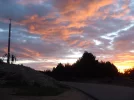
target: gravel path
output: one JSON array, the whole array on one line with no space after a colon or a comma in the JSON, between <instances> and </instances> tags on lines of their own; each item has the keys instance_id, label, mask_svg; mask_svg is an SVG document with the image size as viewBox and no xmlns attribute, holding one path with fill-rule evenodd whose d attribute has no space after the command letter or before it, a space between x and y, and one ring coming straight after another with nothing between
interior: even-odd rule
<instances>
[{"instance_id":1,"label":"gravel path","mask_svg":"<svg viewBox=\"0 0 134 100\"><path fill-rule=\"evenodd\" d=\"M101 100L134 100L134 88L119 86L112 85L100 84L83 83L68 82L62 82L65 84L78 89L81 90L86 93L90 95L88 96L92 96L94 99L95 100L95 99L98 100L96 99Z\"/></svg>"}]
</instances>

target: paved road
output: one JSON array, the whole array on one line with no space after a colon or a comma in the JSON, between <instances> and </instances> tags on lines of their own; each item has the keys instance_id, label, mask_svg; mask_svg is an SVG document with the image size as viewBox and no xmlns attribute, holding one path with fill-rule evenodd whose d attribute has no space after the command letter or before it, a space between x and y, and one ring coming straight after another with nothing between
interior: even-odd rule
<instances>
[{"instance_id":1,"label":"paved road","mask_svg":"<svg viewBox=\"0 0 134 100\"><path fill-rule=\"evenodd\" d=\"M65 84L75 88L79 88L78 89L83 91L88 94L94 97L99 100L134 100L134 88L119 86L112 85L100 84L84 83L67 82L62 82Z\"/></svg>"}]
</instances>

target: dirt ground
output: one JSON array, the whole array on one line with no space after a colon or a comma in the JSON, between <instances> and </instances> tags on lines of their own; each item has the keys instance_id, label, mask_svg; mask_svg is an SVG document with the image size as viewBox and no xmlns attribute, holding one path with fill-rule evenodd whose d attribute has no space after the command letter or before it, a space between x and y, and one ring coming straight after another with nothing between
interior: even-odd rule
<instances>
[{"instance_id":1,"label":"dirt ground","mask_svg":"<svg viewBox=\"0 0 134 100\"><path fill-rule=\"evenodd\" d=\"M12 89L6 88L0 88L0 99L3 100L88 100L88 97L84 94L76 90L71 89L57 96L18 96L12 95L13 91Z\"/></svg>"}]
</instances>

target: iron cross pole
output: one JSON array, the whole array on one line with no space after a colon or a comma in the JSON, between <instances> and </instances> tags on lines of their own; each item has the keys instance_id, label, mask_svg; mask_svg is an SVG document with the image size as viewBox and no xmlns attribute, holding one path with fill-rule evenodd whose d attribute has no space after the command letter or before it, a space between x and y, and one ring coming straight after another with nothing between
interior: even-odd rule
<instances>
[{"instance_id":1,"label":"iron cross pole","mask_svg":"<svg viewBox=\"0 0 134 100\"><path fill-rule=\"evenodd\" d=\"M7 57L8 55L7 59L7 63L10 64L10 43L11 31L11 19L8 20L10 20L9 27L9 31L8 44L8 54Z\"/></svg>"}]
</instances>

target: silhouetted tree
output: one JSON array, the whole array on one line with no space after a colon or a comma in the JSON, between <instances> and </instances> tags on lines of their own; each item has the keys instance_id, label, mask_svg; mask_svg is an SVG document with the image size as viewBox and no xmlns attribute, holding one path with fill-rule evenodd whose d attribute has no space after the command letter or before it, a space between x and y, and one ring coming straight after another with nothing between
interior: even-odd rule
<instances>
[{"instance_id":1,"label":"silhouetted tree","mask_svg":"<svg viewBox=\"0 0 134 100\"><path fill-rule=\"evenodd\" d=\"M55 69L52 70L55 72L60 72L64 69L64 65L60 63L59 63Z\"/></svg>"},{"instance_id":2,"label":"silhouetted tree","mask_svg":"<svg viewBox=\"0 0 134 100\"><path fill-rule=\"evenodd\" d=\"M129 69L125 70L125 71L124 75L131 78L132 79L134 79L134 68Z\"/></svg>"},{"instance_id":3,"label":"silhouetted tree","mask_svg":"<svg viewBox=\"0 0 134 100\"><path fill-rule=\"evenodd\" d=\"M55 69L54 67L51 73L51 77L52 76L57 79L62 80L66 80L83 79L99 78L108 77L113 77L118 76L118 71L116 67L116 66L109 62L103 62L102 60L100 63L92 53L87 53L89 52L85 51L81 58L80 58L76 61L77 62L71 65L69 64L62 65L64 64L59 63ZM47 70L46 73L48 73ZM49 74L50 76L50 73Z\"/></svg>"}]
</instances>

